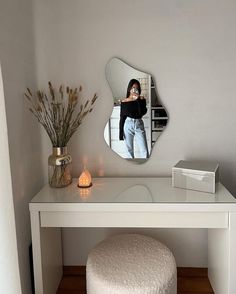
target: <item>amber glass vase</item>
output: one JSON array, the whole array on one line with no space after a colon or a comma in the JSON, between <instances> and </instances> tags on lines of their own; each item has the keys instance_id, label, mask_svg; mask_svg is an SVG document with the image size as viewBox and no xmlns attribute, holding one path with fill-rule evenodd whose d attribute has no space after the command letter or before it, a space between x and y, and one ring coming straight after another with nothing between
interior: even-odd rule
<instances>
[{"instance_id":1,"label":"amber glass vase","mask_svg":"<svg viewBox=\"0 0 236 294\"><path fill-rule=\"evenodd\" d=\"M52 152L48 159L48 169L49 185L52 187L60 188L68 186L72 182L71 169L72 157L68 154L67 149L67 147L53 147Z\"/></svg>"}]
</instances>

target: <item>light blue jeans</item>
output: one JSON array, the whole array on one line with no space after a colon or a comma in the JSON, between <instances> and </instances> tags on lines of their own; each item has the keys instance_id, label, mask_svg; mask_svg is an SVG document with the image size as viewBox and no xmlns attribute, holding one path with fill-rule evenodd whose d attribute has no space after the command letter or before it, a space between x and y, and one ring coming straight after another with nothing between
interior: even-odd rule
<instances>
[{"instance_id":1,"label":"light blue jeans","mask_svg":"<svg viewBox=\"0 0 236 294\"><path fill-rule=\"evenodd\" d=\"M135 119L127 117L125 121L124 128L124 139L127 149L127 157L130 158L134 158L134 136L137 145L140 152L140 158L147 158L149 157L148 148L145 130L143 120L141 119Z\"/></svg>"}]
</instances>

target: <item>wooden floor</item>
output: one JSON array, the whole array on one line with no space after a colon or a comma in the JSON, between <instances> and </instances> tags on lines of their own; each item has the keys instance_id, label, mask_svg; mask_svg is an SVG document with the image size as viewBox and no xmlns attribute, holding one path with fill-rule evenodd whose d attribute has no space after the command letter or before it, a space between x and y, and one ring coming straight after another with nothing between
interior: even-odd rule
<instances>
[{"instance_id":1,"label":"wooden floor","mask_svg":"<svg viewBox=\"0 0 236 294\"><path fill-rule=\"evenodd\" d=\"M178 280L177 283L178 290L177 294L214 294L214 293L208 279L207 274L207 269L203 268L178 268L177 273ZM79 266L64 266L64 272L63 277L58 290L57 294L86 294L86 278L85 271L86 273L85 267Z\"/></svg>"}]
</instances>

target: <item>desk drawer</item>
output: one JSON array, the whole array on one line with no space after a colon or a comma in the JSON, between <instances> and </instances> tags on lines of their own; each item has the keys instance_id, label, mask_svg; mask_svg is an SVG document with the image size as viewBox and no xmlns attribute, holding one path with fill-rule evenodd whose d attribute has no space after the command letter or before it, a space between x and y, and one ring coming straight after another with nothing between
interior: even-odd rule
<instances>
[{"instance_id":1,"label":"desk drawer","mask_svg":"<svg viewBox=\"0 0 236 294\"><path fill-rule=\"evenodd\" d=\"M130 227L177 228L228 228L228 212L139 212L113 212L75 212L77 211L69 212L58 211L58 212L40 212L41 220L41 226L44 227Z\"/></svg>"}]
</instances>

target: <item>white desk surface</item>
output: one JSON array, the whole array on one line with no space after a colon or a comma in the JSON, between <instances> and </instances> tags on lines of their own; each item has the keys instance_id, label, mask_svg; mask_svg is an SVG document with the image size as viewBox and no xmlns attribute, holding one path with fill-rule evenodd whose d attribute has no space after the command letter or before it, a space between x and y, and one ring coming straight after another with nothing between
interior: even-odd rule
<instances>
[{"instance_id":1,"label":"white desk surface","mask_svg":"<svg viewBox=\"0 0 236 294\"><path fill-rule=\"evenodd\" d=\"M148 207L155 206L157 209L157 205L162 206L164 205L169 208L173 207L173 205L182 205L183 208L190 205L196 207L204 205L214 211L217 210L225 210L230 211L231 209L235 211L236 207L236 200L224 186L220 183L216 184L217 185L215 194L177 188L172 187L171 178L140 178L93 178L93 187L86 189L77 188L77 179L74 179L72 184L65 188L52 188L48 185L45 185L41 191L33 198L30 204L30 209L42 208L42 204L60 204L65 206L65 204L72 204L76 207L80 206L92 208L96 204L104 208L109 206L109 210L114 205L123 204L122 207L140 207L140 205Z\"/></svg>"},{"instance_id":2,"label":"white desk surface","mask_svg":"<svg viewBox=\"0 0 236 294\"><path fill-rule=\"evenodd\" d=\"M37 294L48 294L55 293L62 276L62 261L61 228L66 227L103 227L156 228L208 228L208 274L215 293L220 294L235 294L236 282L235 278L236 270L236 254L234 249L236 245L236 200L221 183L217 184L216 194L199 192L172 187L171 178L94 178L92 187L88 189L81 189L77 187L77 178L67 188L50 188L48 184L30 201L30 208L34 264L35 285Z\"/></svg>"}]
</instances>

